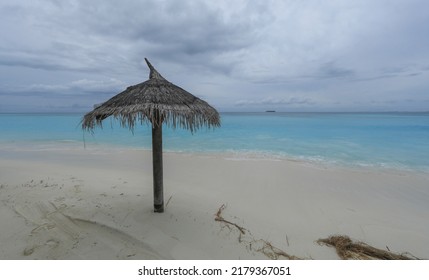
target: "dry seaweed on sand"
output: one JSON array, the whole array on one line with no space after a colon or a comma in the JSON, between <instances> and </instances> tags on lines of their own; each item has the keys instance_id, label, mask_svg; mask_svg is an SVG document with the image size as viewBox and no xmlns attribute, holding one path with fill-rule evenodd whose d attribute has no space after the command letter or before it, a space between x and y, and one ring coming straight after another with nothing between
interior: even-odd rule
<instances>
[{"instance_id":1,"label":"dry seaweed on sand","mask_svg":"<svg viewBox=\"0 0 429 280\"><path fill-rule=\"evenodd\" d=\"M224 203L218 210L216 214L215 215L215 221L221 222L231 226L233 226L239 230L240 232L240 234L245 234L246 231L248 231L244 228L238 225L237 224L224 219L222 216L222 212L226 207L226 205Z\"/></svg>"},{"instance_id":2,"label":"dry seaweed on sand","mask_svg":"<svg viewBox=\"0 0 429 280\"><path fill-rule=\"evenodd\" d=\"M303 260L302 258L292 255L291 255L280 249L276 247L269 242L265 240L258 240L263 244L260 248L255 251L257 251L262 253L269 258L275 260L279 259L282 257L286 259L293 260ZM254 241L255 243L258 241Z\"/></svg>"},{"instance_id":3,"label":"dry seaweed on sand","mask_svg":"<svg viewBox=\"0 0 429 280\"><path fill-rule=\"evenodd\" d=\"M397 254L392 252L379 249L373 247L363 242L358 242L352 241L350 237L343 235L336 235L323 239L316 240L319 245L326 245L331 247L335 247L337 253L340 258L346 260L354 259L359 260L414 260L419 259L408 253Z\"/></svg>"},{"instance_id":4,"label":"dry seaweed on sand","mask_svg":"<svg viewBox=\"0 0 429 280\"><path fill-rule=\"evenodd\" d=\"M344 260L417 260L420 259L408 253L397 254L389 251L378 249L360 241L353 241L350 237L343 235L334 235L327 238L316 240L317 244L322 245L326 245L330 247L334 247L339 257ZM271 259L278 259L283 258L291 260L302 260L302 258L289 254L275 246L268 241L261 239L255 239L248 229L240 226L233 222L226 220L222 215L223 210L227 207L223 204L218 210L215 215L215 221L219 222L230 229L235 227L240 233L238 241L241 243L245 243L248 248L252 251L261 253ZM242 237L247 236L247 239Z\"/></svg>"},{"instance_id":5,"label":"dry seaweed on sand","mask_svg":"<svg viewBox=\"0 0 429 280\"><path fill-rule=\"evenodd\" d=\"M257 240L253 237L249 230L245 228L240 226L233 222L227 220L222 216L222 212L225 210L226 206L224 203L218 210L215 215L215 220L221 223L229 228L234 227L240 232L238 240L239 240L239 243L245 243L248 249L252 251L258 252L263 254L267 257L271 259L276 260L282 258L293 260L300 260L301 258L289 254L280 249L269 242L265 240L261 239ZM243 236L245 236L247 232L248 239L244 240Z\"/></svg>"}]
</instances>

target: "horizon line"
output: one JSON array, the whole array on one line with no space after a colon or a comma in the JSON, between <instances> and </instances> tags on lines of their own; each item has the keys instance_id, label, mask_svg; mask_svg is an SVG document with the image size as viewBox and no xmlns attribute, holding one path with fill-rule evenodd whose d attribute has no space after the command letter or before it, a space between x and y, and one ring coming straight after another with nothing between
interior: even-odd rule
<instances>
[{"instance_id":1,"label":"horizon line","mask_svg":"<svg viewBox=\"0 0 429 280\"><path fill-rule=\"evenodd\" d=\"M354 110L346 111L343 110L339 111L317 111L319 110L311 111L282 111L272 110L250 111L229 111L219 111L220 114L225 113L265 113L269 114L284 113L319 113L317 114L326 113L336 113L341 114L354 113L358 114L363 113L361 114L368 113L429 113L429 110L418 110L414 111L406 110L392 110L384 111L370 110L366 111L364 110L352 111ZM4 112L0 111L0 114L85 114L90 111L14 111L6 111Z\"/></svg>"}]
</instances>

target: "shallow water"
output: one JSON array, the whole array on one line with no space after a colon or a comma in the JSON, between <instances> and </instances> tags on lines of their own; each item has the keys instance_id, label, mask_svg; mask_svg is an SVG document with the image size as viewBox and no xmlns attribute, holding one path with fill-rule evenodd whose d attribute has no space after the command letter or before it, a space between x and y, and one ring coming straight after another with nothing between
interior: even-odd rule
<instances>
[{"instance_id":1,"label":"shallow water","mask_svg":"<svg viewBox=\"0 0 429 280\"><path fill-rule=\"evenodd\" d=\"M429 171L429 113L221 113L222 127L214 129L201 129L193 134L186 130L164 127L164 150L180 152L225 153L238 154L241 158L252 157L287 158L345 165L368 166ZM126 128L121 128L118 122L112 119L104 122L103 129L98 128L92 133L82 131L80 125L83 114L0 114L0 147L4 149L29 148L48 149L56 147L97 147L108 145L123 148L151 149L151 133L150 126L146 124L136 126L133 134Z\"/></svg>"}]
</instances>

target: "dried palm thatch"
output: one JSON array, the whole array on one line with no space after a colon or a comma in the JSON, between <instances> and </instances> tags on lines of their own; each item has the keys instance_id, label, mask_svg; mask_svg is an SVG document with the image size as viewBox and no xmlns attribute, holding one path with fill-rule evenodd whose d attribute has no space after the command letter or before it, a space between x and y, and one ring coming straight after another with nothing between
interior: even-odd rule
<instances>
[{"instance_id":1,"label":"dried palm thatch","mask_svg":"<svg viewBox=\"0 0 429 280\"><path fill-rule=\"evenodd\" d=\"M357 260L407 260L418 259L407 253L401 254L397 254L387 251L375 248L365 243L361 242L355 242L351 240L348 236L340 236L331 236L325 239L319 239L317 244L326 244L324 245L335 247L338 255L341 259L348 260L354 259Z\"/></svg>"},{"instance_id":2,"label":"dried palm thatch","mask_svg":"<svg viewBox=\"0 0 429 280\"><path fill-rule=\"evenodd\" d=\"M164 123L175 128L179 126L183 128L188 129L192 132L203 126L212 127L216 127L220 126L220 117L218 112L206 102L198 98L181 88L173 84L162 77L146 58L144 58L150 70L149 80L139 84L129 87L124 91L113 97L85 115L82 121L82 129L86 130L93 131L96 126L102 126L102 121L108 117L112 116L120 121L121 125L127 127L132 131L137 122L143 123L148 121L152 126L152 144L153 160L154 194L154 206L155 212L164 212L163 185L162 148L162 124Z\"/></svg>"},{"instance_id":3,"label":"dried palm thatch","mask_svg":"<svg viewBox=\"0 0 429 280\"><path fill-rule=\"evenodd\" d=\"M139 84L128 87L126 90L113 97L85 115L82 122L82 128L91 131L97 126L102 126L102 121L108 117L112 116L120 121L121 125L132 130L137 122L143 123L148 121L153 125L159 126L164 123L175 128L180 127L194 131L203 126L212 127L216 127L220 126L220 118L218 112L206 102L196 97L190 93L163 78L145 57L145 59L150 71L149 80Z\"/></svg>"}]
</instances>

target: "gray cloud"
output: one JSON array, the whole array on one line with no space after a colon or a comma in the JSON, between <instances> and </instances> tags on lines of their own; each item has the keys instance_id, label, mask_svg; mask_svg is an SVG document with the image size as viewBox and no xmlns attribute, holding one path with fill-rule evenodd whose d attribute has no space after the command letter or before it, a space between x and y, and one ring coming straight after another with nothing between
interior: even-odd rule
<instances>
[{"instance_id":1,"label":"gray cloud","mask_svg":"<svg viewBox=\"0 0 429 280\"><path fill-rule=\"evenodd\" d=\"M195 1L166 1L161 3L157 1L126 1L116 4L106 3L106 1L76 1L73 7L65 5L57 7L59 14L64 14L64 18L52 20L66 33L74 33L68 29L72 26L75 28L74 32L89 29L96 38L102 42L112 44L114 48L120 45L130 51L128 58L129 62L133 63L142 61L145 56L170 62L205 65L209 67L212 62L216 69L215 56L222 53L240 50L254 43L257 38L256 28L265 25L269 19L267 8L262 7L262 12L251 8L251 4L239 5L237 11L230 15L226 15L225 10L230 7L221 8L209 2Z\"/></svg>"},{"instance_id":2,"label":"gray cloud","mask_svg":"<svg viewBox=\"0 0 429 280\"><path fill-rule=\"evenodd\" d=\"M31 68L35 69L51 71L79 71L90 72L93 70L85 66L72 61L55 61L57 60L46 56L40 57L40 55L36 53L27 53L23 54L17 53L15 54L9 53L7 54L0 54L0 65L4 66L21 67Z\"/></svg>"},{"instance_id":3,"label":"gray cloud","mask_svg":"<svg viewBox=\"0 0 429 280\"><path fill-rule=\"evenodd\" d=\"M360 82L368 81L384 79L401 78L405 78L410 77L410 78L422 75L429 71L429 70L424 67L413 65L399 66L399 65L392 68L383 68L379 70L372 76L368 76L366 77L362 75L358 78L352 80Z\"/></svg>"},{"instance_id":4,"label":"gray cloud","mask_svg":"<svg viewBox=\"0 0 429 280\"><path fill-rule=\"evenodd\" d=\"M81 79L81 80L72 81L71 83L63 84L32 84L24 86L10 88L2 91L0 91L0 95L6 96L9 95L17 95L50 96L60 96L69 95L78 96L90 94L112 94L117 93L125 89L126 87L125 83L115 79L110 79L106 81L96 80Z\"/></svg>"},{"instance_id":5,"label":"gray cloud","mask_svg":"<svg viewBox=\"0 0 429 280\"><path fill-rule=\"evenodd\" d=\"M354 70L348 69L341 67L337 66L334 62L327 62L329 63L322 64L320 67L319 71L319 75L316 75L316 77L325 78L341 78L350 77L354 76L355 72Z\"/></svg>"},{"instance_id":6,"label":"gray cloud","mask_svg":"<svg viewBox=\"0 0 429 280\"><path fill-rule=\"evenodd\" d=\"M70 107L61 103L70 103L65 96L80 96L82 105L91 106L130 85L146 80L148 72L143 58L147 56L165 77L197 95L204 96L219 106L240 108L272 105L269 100L276 100L278 106L322 107L328 104L336 104L338 108L356 102L373 106L372 100L400 100L392 105L399 109L406 103L405 96L414 94L416 100L428 100L429 36L429 3L423 0L339 1L282 1L278 0L256 1L168 1L142 0L112 1L106 0L82 1L37 0L24 2L5 0L0 4L0 24L8 27L0 29L0 84L1 108L17 106L24 101L19 96L33 96L32 102L43 107L48 97L52 108ZM287 92L299 92L310 98L292 99ZM266 97L260 97L262 91Z\"/></svg>"}]
</instances>

